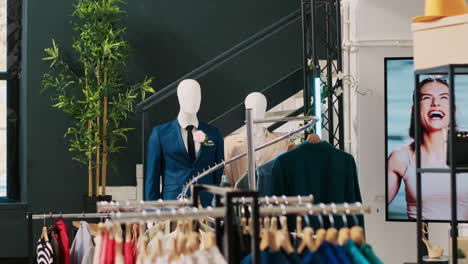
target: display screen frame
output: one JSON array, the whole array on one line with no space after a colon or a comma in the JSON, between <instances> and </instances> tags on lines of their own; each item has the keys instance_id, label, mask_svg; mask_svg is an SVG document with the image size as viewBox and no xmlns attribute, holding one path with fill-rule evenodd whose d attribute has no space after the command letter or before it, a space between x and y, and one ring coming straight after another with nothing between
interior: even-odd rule
<instances>
[{"instance_id":1,"label":"display screen frame","mask_svg":"<svg viewBox=\"0 0 468 264\"><path fill-rule=\"evenodd\" d=\"M385 217L387 222L415 222L415 220L409 219L400 219L390 218L389 215L388 192L388 160L387 162L388 156L388 65L389 61L402 60L414 60L414 57L385 57L384 60L384 101L385 129L384 127L385 133L385 147L384 151L385 169L385 202Z\"/></svg>"},{"instance_id":2,"label":"display screen frame","mask_svg":"<svg viewBox=\"0 0 468 264\"><path fill-rule=\"evenodd\" d=\"M414 57L384 57L384 105L385 125L384 123L385 143L384 155L385 159L385 201L385 220L388 222L416 222L416 220L412 219L390 218L389 212L388 195L388 161L387 163L388 155L389 142L388 119L388 98L389 86L388 88L389 77L388 66L390 61L406 60L410 60L414 61ZM451 223L451 217L449 214L446 219L441 220L431 219L424 220L424 222L441 223ZM459 223L468 223L468 220L458 220ZM415 85L415 81L413 78L412 84ZM451 206L448 203L447 206Z\"/></svg>"}]
</instances>

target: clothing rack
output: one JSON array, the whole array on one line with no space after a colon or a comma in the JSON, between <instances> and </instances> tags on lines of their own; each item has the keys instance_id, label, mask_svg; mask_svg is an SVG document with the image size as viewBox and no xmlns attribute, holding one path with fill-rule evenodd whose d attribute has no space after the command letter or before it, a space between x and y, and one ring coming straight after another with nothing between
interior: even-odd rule
<instances>
[{"instance_id":1,"label":"clothing rack","mask_svg":"<svg viewBox=\"0 0 468 264\"><path fill-rule=\"evenodd\" d=\"M29 262L33 264L33 246L34 242L33 233L33 220L42 220L58 218L63 219L92 219L107 218L111 216L106 213L70 213L66 214L58 213L58 214L50 212L47 215L46 213L40 214L34 214L29 212L25 215L28 222L28 252Z\"/></svg>"},{"instance_id":2,"label":"clothing rack","mask_svg":"<svg viewBox=\"0 0 468 264\"><path fill-rule=\"evenodd\" d=\"M313 126L319 119L313 116L307 116L303 117L295 117L294 120L290 118L273 119L269 119L268 122L277 122L272 120L286 121L301 121L299 120L312 121L284 135L266 143L254 149L254 151L260 150L275 144L281 141L289 138L293 135L297 134L306 130L311 126ZM235 161L248 155L248 151L237 155L227 161L223 161L220 163L216 164L212 167L210 167L192 178L184 187L179 197L180 198L186 197L186 195L190 187L194 185L198 180L210 174L226 165L231 163ZM253 133L248 133L247 139L253 139ZM257 122L267 122L267 120L260 120ZM250 158L252 155L249 156Z\"/></svg>"},{"instance_id":3,"label":"clothing rack","mask_svg":"<svg viewBox=\"0 0 468 264\"><path fill-rule=\"evenodd\" d=\"M192 206L193 204L192 200L188 199L182 200L165 200L160 199L156 201L110 201L112 202L102 201L97 203L97 210L99 213L122 212L131 212L163 208L180 208ZM258 203L261 204L290 204L288 205L307 203L313 202L313 195L303 196L282 196L264 196L258 198ZM248 204L252 203L252 199L243 197L241 198L234 198L232 203L241 204ZM223 198L220 202L224 204ZM235 191L235 188L230 190Z\"/></svg>"},{"instance_id":4,"label":"clothing rack","mask_svg":"<svg viewBox=\"0 0 468 264\"><path fill-rule=\"evenodd\" d=\"M227 235L227 255L228 263L238 263L236 252L237 248L229 238L234 237L236 223L234 206L238 205L250 200L249 212L252 219L252 232L251 241L252 263L256 264L260 263L259 240L259 216L266 216L296 214L303 215L307 214L312 215L325 215L329 216L338 215L346 215L367 214L371 212L370 206L364 206L360 203L324 204L323 203L314 205L312 200L294 205L279 204L280 199L273 199L276 203L266 203L264 207L259 206L258 192L252 191L236 191L231 188L225 188L209 185L194 185L192 188L192 199L194 205L198 204L199 194L204 191L214 194L215 202L215 206L219 205L223 196L224 202L224 212L225 231ZM216 217L216 222L215 227L218 239L220 231L220 219ZM303 201L301 196L295 198L297 202ZM152 212L150 216L146 215L147 218L159 213ZM218 240L220 246L222 241ZM293 200L293 196L288 199Z\"/></svg>"},{"instance_id":5,"label":"clothing rack","mask_svg":"<svg viewBox=\"0 0 468 264\"><path fill-rule=\"evenodd\" d=\"M195 206L199 204L199 194L202 192L208 192L214 195L214 206L216 207L221 205L221 198L224 198L224 208L225 212L224 217L224 233L227 235L226 244L227 251L225 253L228 263L239 263L241 259L237 259L240 257L238 246L234 244L231 238L235 237L237 223L235 221L235 210L234 206L237 204L232 200L239 198L251 199L250 215L252 219L252 232L251 241L252 263L255 264L260 264L259 237L259 217L258 192L252 191L241 191L231 188L226 188L209 185L192 185L191 189L193 205ZM223 243L221 232L221 220L218 216L215 220L215 226L217 242L219 249Z\"/></svg>"},{"instance_id":6,"label":"clothing rack","mask_svg":"<svg viewBox=\"0 0 468 264\"><path fill-rule=\"evenodd\" d=\"M109 202L105 201L97 202L97 211L101 213L106 212L131 211L143 210L147 209L170 208L179 208L183 207L192 206L193 202L189 199L175 200L166 200L158 199L160 200L152 201L111 201Z\"/></svg>"},{"instance_id":7,"label":"clothing rack","mask_svg":"<svg viewBox=\"0 0 468 264\"><path fill-rule=\"evenodd\" d=\"M266 205L262 207L259 207L259 216L276 216L293 214L302 215L344 215L367 214L371 212L370 206L364 206L360 203L346 204L348 203L338 204L317 204L307 203L302 205L286 205L282 204L278 205ZM122 223L138 223L143 220L148 221L181 220L185 220L189 219L194 220L210 217L218 218L226 216L226 209L219 207L208 207L204 209L188 208L174 209L170 211L166 211L158 210L154 212L149 212L145 211L141 212L112 212L109 217Z\"/></svg>"},{"instance_id":8,"label":"clothing rack","mask_svg":"<svg viewBox=\"0 0 468 264\"><path fill-rule=\"evenodd\" d=\"M175 209L167 211L163 211L159 209L153 212L144 211L140 212L114 212L110 214L111 218L122 223L138 223L144 220L154 221L175 220L199 220L207 217L211 217L215 218L224 217L226 212L224 208L218 207L214 208L212 207L208 207L203 209L193 208L187 208Z\"/></svg>"}]
</instances>

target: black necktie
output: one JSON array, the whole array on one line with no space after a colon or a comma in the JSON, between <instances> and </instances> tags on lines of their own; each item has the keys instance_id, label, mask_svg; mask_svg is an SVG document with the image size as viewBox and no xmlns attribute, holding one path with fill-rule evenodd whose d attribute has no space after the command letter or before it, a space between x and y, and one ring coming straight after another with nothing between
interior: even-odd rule
<instances>
[{"instance_id":1,"label":"black necktie","mask_svg":"<svg viewBox=\"0 0 468 264\"><path fill-rule=\"evenodd\" d=\"M192 130L193 130L194 126L192 125L190 125L186 127L187 133L187 138L188 152L189 158L192 162L195 161L196 156L195 155L195 147Z\"/></svg>"}]
</instances>

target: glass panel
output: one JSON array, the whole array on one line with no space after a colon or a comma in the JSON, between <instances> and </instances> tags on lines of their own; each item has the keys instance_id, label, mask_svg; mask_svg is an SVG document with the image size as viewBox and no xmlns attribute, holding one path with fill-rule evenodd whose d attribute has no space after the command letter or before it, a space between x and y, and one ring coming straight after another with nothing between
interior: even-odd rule
<instances>
[{"instance_id":1,"label":"glass panel","mask_svg":"<svg viewBox=\"0 0 468 264\"><path fill-rule=\"evenodd\" d=\"M0 83L0 197L6 196L6 186L7 180L6 181L7 148L7 129L6 131L7 125L7 111L6 113L7 105L7 81L2 80Z\"/></svg>"},{"instance_id":2,"label":"glass panel","mask_svg":"<svg viewBox=\"0 0 468 264\"><path fill-rule=\"evenodd\" d=\"M7 70L7 4L7 0L0 0L0 72L6 72Z\"/></svg>"}]
</instances>

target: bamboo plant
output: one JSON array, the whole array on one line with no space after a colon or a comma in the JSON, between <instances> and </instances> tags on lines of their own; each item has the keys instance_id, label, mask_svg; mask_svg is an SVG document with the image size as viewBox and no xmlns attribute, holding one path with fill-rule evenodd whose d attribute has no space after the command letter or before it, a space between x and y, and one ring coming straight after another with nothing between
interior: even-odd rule
<instances>
[{"instance_id":1,"label":"bamboo plant","mask_svg":"<svg viewBox=\"0 0 468 264\"><path fill-rule=\"evenodd\" d=\"M69 151L74 153L73 159L87 166L88 178L88 196L106 195L107 170L113 154L117 153L124 149L127 139L126 133L134 128L123 127L123 122L127 120L136 102L145 98L145 93L155 93L151 86L153 78L145 78L142 83L130 84L125 82L124 75L127 71L126 63L129 51L129 43L123 38L127 28L123 26L125 11L121 10L122 0L78 0L72 15L76 20L72 23L75 34L72 46L73 56L65 56L54 40L52 40L52 47L44 49L48 56L42 59L50 64L49 71L43 75L43 89L53 89L54 93L51 97L54 107L69 115L74 121L67 130L65 135L69 140ZM96 182L93 190L93 177Z\"/></svg>"}]
</instances>

